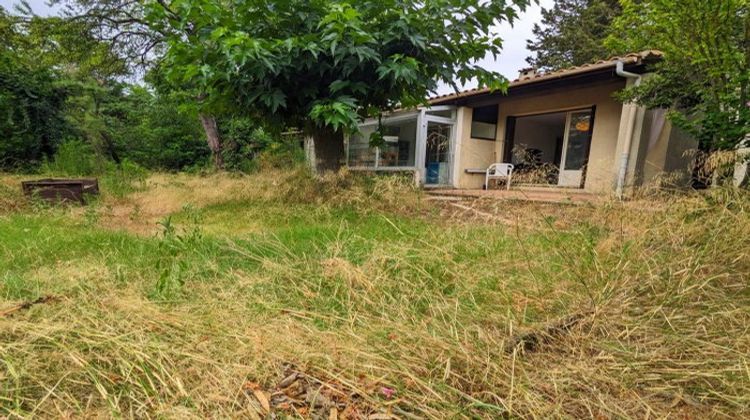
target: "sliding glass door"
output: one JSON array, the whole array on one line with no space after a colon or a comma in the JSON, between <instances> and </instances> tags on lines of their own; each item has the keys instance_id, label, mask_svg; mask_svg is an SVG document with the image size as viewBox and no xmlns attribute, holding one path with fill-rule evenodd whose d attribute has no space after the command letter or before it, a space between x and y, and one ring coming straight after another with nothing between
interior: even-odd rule
<instances>
[{"instance_id":1,"label":"sliding glass door","mask_svg":"<svg viewBox=\"0 0 750 420\"><path fill-rule=\"evenodd\" d=\"M450 185L451 147L452 124L437 122L428 120L426 134L425 169L425 185Z\"/></svg>"},{"instance_id":2,"label":"sliding glass door","mask_svg":"<svg viewBox=\"0 0 750 420\"><path fill-rule=\"evenodd\" d=\"M558 185L569 187L581 187L583 184L583 179L585 168L588 162L588 158L592 136L593 124L593 109L569 112L567 118L566 131L563 144L563 150L561 160Z\"/></svg>"}]
</instances>

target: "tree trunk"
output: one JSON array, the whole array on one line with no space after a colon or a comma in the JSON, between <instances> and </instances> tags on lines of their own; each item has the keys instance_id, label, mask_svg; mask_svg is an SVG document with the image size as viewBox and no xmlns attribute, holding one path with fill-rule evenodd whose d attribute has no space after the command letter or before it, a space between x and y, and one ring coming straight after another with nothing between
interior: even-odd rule
<instances>
[{"instance_id":1,"label":"tree trunk","mask_svg":"<svg viewBox=\"0 0 750 420\"><path fill-rule=\"evenodd\" d=\"M122 161L117 152L116 147L113 140L109 134L105 131L101 131L101 137L104 143L104 146L108 155L110 156L115 163L119 165Z\"/></svg>"},{"instance_id":2,"label":"tree trunk","mask_svg":"<svg viewBox=\"0 0 750 420\"><path fill-rule=\"evenodd\" d=\"M315 159L315 165L316 171L320 174L327 171L338 171L342 166L344 155L344 142L343 133L334 131L329 129L322 129L318 128L313 131L312 135L314 143Z\"/></svg>"},{"instance_id":3,"label":"tree trunk","mask_svg":"<svg viewBox=\"0 0 750 420\"><path fill-rule=\"evenodd\" d=\"M205 132L209 148L211 151L215 169L220 170L224 169L224 164L222 152L222 144L220 135L215 117L201 113L199 116L200 120Z\"/></svg>"}]
</instances>

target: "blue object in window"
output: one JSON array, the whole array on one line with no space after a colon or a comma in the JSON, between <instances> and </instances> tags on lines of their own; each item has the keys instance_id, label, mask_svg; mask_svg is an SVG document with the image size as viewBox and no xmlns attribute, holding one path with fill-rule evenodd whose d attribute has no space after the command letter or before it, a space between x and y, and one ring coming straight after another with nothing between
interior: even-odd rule
<instances>
[{"instance_id":1,"label":"blue object in window","mask_svg":"<svg viewBox=\"0 0 750 420\"><path fill-rule=\"evenodd\" d=\"M426 169L426 184L436 184L439 182L440 162L428 162Z\"/></svg>"}]
</instances>

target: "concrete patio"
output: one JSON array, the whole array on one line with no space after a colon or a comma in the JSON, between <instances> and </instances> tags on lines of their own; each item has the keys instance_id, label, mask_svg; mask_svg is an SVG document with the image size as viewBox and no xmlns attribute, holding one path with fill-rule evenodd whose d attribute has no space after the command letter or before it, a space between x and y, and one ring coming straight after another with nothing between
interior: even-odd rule
<instances>
[{"instance_id":1,"label":"concrete patio","mask_svg":"<svg viewBox=\"0 0 750 420\"><path fill-rule=\"evenodd\" d=\"M426 189L427 194L437 197L445 197L488 198L500 200L517 200L541 202L554 203L568 203L577 204L592 203L606 200L606 196L584 192L580 190L557 188L515 187L510 190L502 189L481 190L475 189Z\"/></svg>"}]
</instances>

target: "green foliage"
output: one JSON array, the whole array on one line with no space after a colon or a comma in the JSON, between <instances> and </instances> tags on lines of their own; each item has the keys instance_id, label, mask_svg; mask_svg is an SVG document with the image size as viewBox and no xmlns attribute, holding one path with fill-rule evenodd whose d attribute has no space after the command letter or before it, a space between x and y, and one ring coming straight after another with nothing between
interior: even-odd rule
<instances>
[{"instance_id":1,"label":"green foliage","mask_svg":"<svg viewBox=\"0 0 750 420\"><path fill-rule=\"evenodd\" d=\"M120 197L144 187L148 171L138 164L126 158L117 163L105 159L95 151L93 147L88 143L78 139L69 139L61 144L52 160L44 162L39 169L41 173L51 176L70 177L98 177L103 189L114 196Z\"/></svg>"},{"instance_id":2,"label":"green foliage","mask_svg":"<svg viewBox=\"0 0 750 420\"><path fill-rule=\"evenodd\" d=\"M51 72L43 69L39 70L31 68L15 61L6 53L0 51L0 168L6 169L22 168L31 166L52 155L68 128L63 117L62 108L66 95L64 91L56 86Z\"/></svg>"},{"instance_id":3,"label":"green foliage","mask_svg":"<svg viewBox=\"0 0 750 420\"><path fill-rule=\"evenodd\" d=\"M187 229L179 229L174 223L170 215L158 223L162 229L161 236L161 241L159 245L162 256L156 264L160 274L152 290L149 294L150 298L156 300L173 300L179 298L186 281L186 275L189 270L189 260L194 252L200 251L203 236L200 226L201 222L200 215L190 205L183 207L183 214L187 216L189 224Z\"/></svg>"},{"instance_id":4,"label":"green foliage","mask_svg":"<svg viewBox=\"0 0 750 420\"><path fill-rule=\"evenodd\" d=\"M65 135L68 129L62 111L68 92L56 82L57 74L52 68L38 65L38 58L31 55L19 20L6 14L0 6L0 169L28 168L51 156Z\"/></svg>"},{"instance_id":5,"label":"green foliage","mask_svg":"<svg viewBox=\"0 0 750 420\"><path fill-rule=\"evenodd\" d=\"M611 32L610 26L613 19L621 13L620 6L618 0L556 0L552 8L542 10L542 23L534 25L533 32L535 39L527 41L527 47L535 55L527 58L528 64L544 70L551 70L580 65L605 58L610 54L603 42Z\"/></svg>"},{"instance_id":6,"label":"green foliage","mask_svg":"<svg viewBox=\"0 0 750 420\"><path fill-rule=\"evenodd\" d=\"M256 120L245 117L234 117L222 120L220 126L222 130L221 134L223 139L222 152L224 160L224 169L247 172L251 172L255 167L255 161L261 152L274 143L274 139Z\"/></svg>"},{"instance_id":7,"label":"green foliage","mask_svg":"<svg viewBox=\"0 0 750 420\"><path fill-rule=\"evenodd\" d=\"M129 193L143 189L146 184L147 170L135 163L125 158L121 163L117 164L110 161L106 162L103 174L100 179L103 189L114 196L118 197L122 197Z\"/></svg>"},{"instance_id":8,"label":"green foliage","mask_svg":"<svg viewBox=\"0 0 750 420\"><path fill-rule=\"evenodd\" d=\"M697 138L705 150L731 149L746 141L750 128L750 2L746 0L647 0L641 1L623 0L623 15L614 22L614 32L621 35L609 37L607 44L614 50L658 49L664 52L664 61L655 68L656 76L645 81L639 88L628 90L622 99L633 100L650 107L673 107L671 117L674 122Z\"/></svg>"},{"instance_id":9,"label":"green foliage","mask_svg":"<svg viewBox=\"0 0 750 420\"><path fill-rule=\"evenodd\" d=\"M303 140L299 133L294 133L289 135L284 135L270 143L267 148L260 153L257 158L256 164L258 168L273 168L286 169L303 166L306 158L302 144Z\"/></svg>"},{"instance_id":10,"label":"green foliage","mask_svg":"<svg viewBox=\"0 0 750 420\"><path fill-rule=\"evenodd\" d=\"M97 155L90 144L77 139L69 139L61 144L51 161L47 161L42 165L41 170L43 173L54 174L58 174L66 176L88 176L102 173L103 169L103 162Z\"/></svg>"},{"instance_id":11,"label":"green foliage","mask_svg":"<svg viewBox=\"0 0 750 420\"><path fill-rule=\"evenodd\" d=\"M326 127L335 131L356 130L356 123L362 117L400 106L412 106L420 103L443 82L453 85L474 78L481 84L497 89L504 88L506 80L498 74L481 68L473 63L489 54L500 53L502 42L491 30L500 21L511 21L531 2L527 0L500 1L456 0L409 1L400 0L370 1L279 0L275 1L245 0L229 4L208 0L182 0L171 2L151 1L147 3L151 27L169 31L167 55L163 66L172 83L196 86L210 97L213 103L228 102L290 127Z\"/></svg>"},{"instance_id":12,"label":"green foliage","mask_svg":"<svg viewBox=\"0 0 750 420\"><path fill-rule=\"evenodd\" d=\"M195 109L184 105L193 99L173 94L156 94L142 87L130 85L119 80L127 73L129 63L117 54L114 45L96 37L99 27L95 21L76 17L38 17L28 14L22 18L7 15L0 8L0 37L4 41L0 49L0 169L35 169L46 160L43 171L76 175L104 173L105 159L120 164L127 160L147 168L175 170L202 164L209 155ZM66 139L77 139L65 144L65 148L56 154L57 148Z\"/></svg>"},{"instance_id":13,"label":"green foliage","mask_svg":"<svg viewBox=\"0 0 750 420\"><path fill-rule=\"evenodd\" d=\"M147 168L165 170L179 170L202 164L208 159L210 152L207 146L195 111L192 107L184 106L186 99L174 94L165 94L153 93L141 87L132 87L129 93L116 102L116 108L113 113L119 116L113 133L120 155Z\"/></svg>"}]
</instances>

